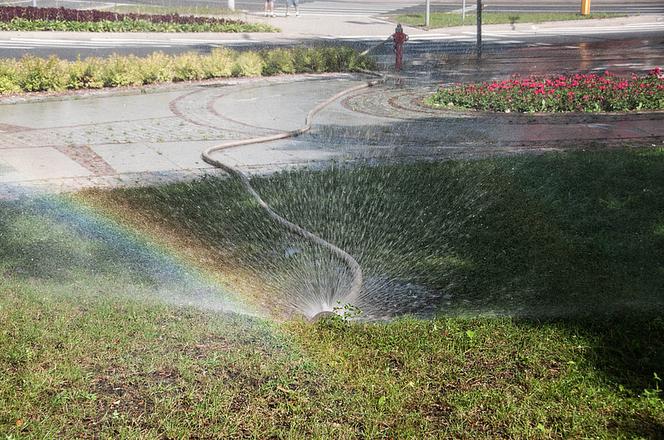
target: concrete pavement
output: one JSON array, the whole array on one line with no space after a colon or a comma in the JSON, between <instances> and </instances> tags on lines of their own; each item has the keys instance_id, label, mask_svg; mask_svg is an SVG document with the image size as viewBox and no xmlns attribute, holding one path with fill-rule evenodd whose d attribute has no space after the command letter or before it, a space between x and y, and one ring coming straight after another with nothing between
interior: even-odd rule
<instances>
[{"instance_id":1,"label":"concrete pavement","mask_svg":"<svg viewBox=\"0 0 664 440\"><path fill-rule=\"evenodd\" d=\"M413 39L406 52L408 69L398 81L351 96L332 105L318 116L311 132L296 139L235 148L220 153L225 161L250 172L268 172L291 166L318 165L331 160L434 158L463 155L501 154L528 149L574 147L626 141L639 144L659 144L664 136L662 112L644 115L561 117L503 116L441 112L424 108L417 102L440 82L502 78L516 72L523 74L583 70L641 70L664 64L664 52L655 49L664 44L660 29L664 30L664 21L657 15L583 22L583 28L604 30L607 26L630 29L652 26L655 37L561 46L518 46L478 61L466 53L431 52L430 39L467 37L463 28L440 31L409 29ZM3 98L0 102L0 192L6 196L28 188L55 191L75 190L83 187L128 185L176 180L212 172L200 159L200 151L217 143L271 134L301 127L309 110L332 95L364 79L348 75L301 75L262 79L226 80L195 84L178 84L136 89L87 92L58 97ZM154 42L183 41L194 44L220 44L230 40L251 45L260 40L272 44L341 39L340 34L357 41L359 31L367 35L370 42L391 34L394 25L372 17L307 17L304 9L302 18L252 18L284 27L283 34L89 34L90 41L150 39ZM486 35L502 35L561 32L572 23L485 27ZM80 33L48 33L48 41L70 41L82 38ZM390 49L384 47L374 53L385 66L393 61ZM45 33L3 33L3 38L25 39Z\"/></svg>"},{"instance_id":2,"label":"concrete pavement","mask_svg":"<svg viewBox=\"0 0 664 440\"><path fill-rule=\"evenodd\" d=\"M318 103L364 79L348 75L300 76L257 80L236 80L209 82L204 84L167 86L142 93L138 90L118 96L111 92L90 96L81 95L0 105L0 194L7 198L27 190L66 191L95 186L120 186L175 181L213 172L200 158L201 150L228 139L243 139L295 129L303 125L306 113ZM434 87L409 78L407 88L391 82L344 98L323 111L317 118L310 133L294 139L234 148L217 153L220 160L250 173L262 173L300 166L320 166L330 161L430 159L516 153L522 151L574 148L599 148L604 144L660 145L664 139L664 113L617 115L536 116L446 112L424 108L419 100Z\"/></svg>"}]
</instances>

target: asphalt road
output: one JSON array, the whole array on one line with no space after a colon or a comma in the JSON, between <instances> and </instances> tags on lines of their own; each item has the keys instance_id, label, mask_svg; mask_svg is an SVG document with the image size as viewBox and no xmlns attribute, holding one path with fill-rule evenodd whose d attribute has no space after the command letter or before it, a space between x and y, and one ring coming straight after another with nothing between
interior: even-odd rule
<instances>
[{"instance_id":1,"label":"asphalt road","mask_svg":"<svg viewBox=\"0 0 664 440\"><path fill-rule=\"evenodd\" d=\"M311 12L354 15L359 14L369 15L373 13L382 14L393 11L407 12L423 10L424 0L300 0L300 4ZM168 6L184 5L191 6L227 6L227 0L121 0L117 1L101 0L36 0L38 6L49 7L91 8L98 7L108 7L118 3L127 4L148 4ZM484 0L485 10L492 11L579 11L581 0L532 0L528 1L506 0ZM609 0L592 0L592 11L599 12L646 13L664 13L664 0L643 0L631 1ZM434 1L430 4L433 11L448 11L462 8L462 0ZM263 10L264 0L235 0L235 8L255 12ZM0 0L0 4L30 6L33 0ZM474 5L477 0L467 0L467 7ZM284 5L286 0L275 0L278 5Z\"/></svg>"},{"instance_id":2,"label":"asphalt road","mask_svg":"<svg viewBox=\"0 0 664 440\"><path fill-rule=\"evenodd\" d=\"M176 35L162 40L129 38L67 39L59 40L46 36L37 38L22 38L0 39L0 53L3 58L18 58L28 53L35 56L44 57L55 55L61 58L72 60L94 56L103 57L115 53L119 54L144 56L156 51L173 54L191 51L207 53L217 46L230 47L237 50L258 49L280 46L335 44L350 45L361 51L373 46L382 41L375 37L364 38L310 39L300 39L296 41L262 42L239 40L192 41L180 38ZM646 55L659 59L659 65L664 65L664 29L660 26L655 28L630 28L614 27L601 33L592 29L585 32L574 27L566 32L559 30L548 32L541 32L537 35L507 31L501 32L485 32L483 38L483 50L485 54L500 53L508 49L572 45L580 43L606 42L609 47L613 44L618 46L621 41L630 40L641 41L642 47L651 49L637 53L615 53L616 62L624 57L631 58ZM474 31L448 35L442 34L421 37L413 36L407 46L407 54L418 57L473 53L476 43ZM373 52L374 56L386 51L391 56L390 47L384 46Z\"/></svg>"}]
</instances>

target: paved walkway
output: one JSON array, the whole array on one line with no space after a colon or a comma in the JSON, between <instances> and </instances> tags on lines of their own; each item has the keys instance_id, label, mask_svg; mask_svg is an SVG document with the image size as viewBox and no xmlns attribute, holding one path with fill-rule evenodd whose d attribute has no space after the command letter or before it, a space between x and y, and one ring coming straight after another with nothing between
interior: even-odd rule
<instances>
[{"instance_id":1,"label":"paved walkway","mask_svg":"<svg viewBox=\"0 0 664 440\"><path fill-rule=\"evenodd\" d=\"M201 150L229 139L242 139L294 129L303 125L307 112L324 99L365 79L347 75L300 76L258 80L221 81L197 85L178 85L153 89L149 93L108 91L87 96L53 98L0 105L0 194L5 197L27 190L66 191L85 187L130 185L187 179L212 170L200 159ZM369 89L336 102L318 116L310 133L295 139L234 148L218 154L221 160L252 173L263 173L295 166L316 166L331 160L342 161L364 159L399 160L514 153L526 149L597 148L601 145L621 143L660 145L664 139L664 113L623 115L563 116L491 115L450 113L425 108L418 103L434 87L416 83L405 86L388 81L386 85Z\"/></svg>"}]
</instances>

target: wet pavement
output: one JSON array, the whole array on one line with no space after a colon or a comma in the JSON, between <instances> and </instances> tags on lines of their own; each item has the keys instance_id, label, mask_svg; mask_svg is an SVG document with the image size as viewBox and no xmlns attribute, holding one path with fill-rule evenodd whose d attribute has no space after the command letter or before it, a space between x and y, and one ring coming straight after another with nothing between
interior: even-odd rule
<instances>
[{"instance_id":1,"label":"wet pavement","mask_svg":"<svg viewBox=\"0 0 664 440\"><path fill-rule=\"evenodd\" d=\"M209 83L171 85L140 90L105 91L71 96L6 100L0 107L0 193L4 198L27 190L66 191L93 186L135 185L186 179L213 171L199 157L204 149L227 140L251 138L301 128L309 110L335 93L367 80L361 75L286 76L264 79L214 81ZM385 84L350 95L332 104L317 116L311 132L295 139L237 147L217 153L220 160L251 173L265 173L296 166L323 166L330 161L438 159L578 148L600 148L619 145L661 145L664 140L664 112L620 115L525 115L443 111L426 108L421 102L440 82L508 77L512 73L553 73L610 69L618 73L664 65L661 49L664 41L639 39L620 42L619 48L602 42L527 50L517 49L478 61L466 56L438 58L427 55L409 59L408 68L400 78L390 77Z\"/></svg>"}]
</instances>

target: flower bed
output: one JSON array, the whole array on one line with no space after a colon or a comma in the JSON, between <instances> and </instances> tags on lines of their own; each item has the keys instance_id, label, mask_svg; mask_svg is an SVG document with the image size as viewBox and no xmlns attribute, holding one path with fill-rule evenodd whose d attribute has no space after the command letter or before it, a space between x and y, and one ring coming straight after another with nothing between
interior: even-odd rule
<instances>
[{"instance_id":1,"label":"flower bed","mask_svg":"<svg viewBox=\"0 0 664 440\"><path fill-rule=\"evenodd\" d=\"M72 62L52 57L47 59L29 56L16 60L10 59L0 60L0 94L45 91L55 91L143 85L147 84L240 76L266 76L280 74L355 71L375 68L371 59L347 47L326 47L321 48L272 49L259 52L248 51L240 53L226 49L214 49L208 56L193 52L176 55L169 55L159 52L143 57L114 55L107 58L89 58Z\"/></svg>"},{"instance_id":2,"label":"flower bed","mask_svg":"<svg viewBox=\"0 0 664 440\"><path fill-rule=\"evenodd\" d=\"M272 32L276 30L272 27L264 24L252 24L232 19L172 14L122 14L109 11L91 10L80 10L60 8L13 7L0 7L0 30L49 30L101 32L108 31L120 32L139 31L178 32Z\"/></svg>"},{"instance_id":3,"label":"flower bed","mask_svg":"<svg viewBox=\"0 0 664 440\"><path fill-rule=\"evenodd\" d=\"M514 78L508 80L442 87L426 101L433 107L457 107L479 110L505 112L611 112L649 110L664 110L664 75L659 67L644 75L633 74L629 77L616 76L608 72L601 74L577 74L569 76Z\"/></svg>"}]
</instances>

